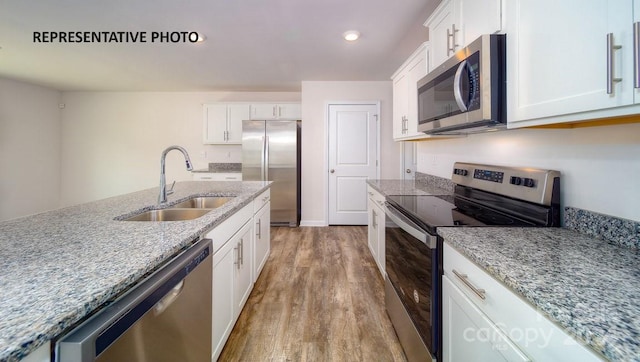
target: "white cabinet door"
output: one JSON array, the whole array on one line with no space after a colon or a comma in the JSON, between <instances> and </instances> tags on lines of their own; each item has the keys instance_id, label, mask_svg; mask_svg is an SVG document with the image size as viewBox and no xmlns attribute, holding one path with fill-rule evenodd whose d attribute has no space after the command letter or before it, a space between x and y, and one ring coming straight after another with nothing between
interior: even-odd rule
<instances>
[{"instance_id":1,"label":"white cabinet door","mask_svg":"<svg viewBox=\"0 0 640 362\"><path fill-rule=\"evenodd\" d=\"M251 120L272 120L277 119L277 108L275 104L251 104Z\"/></svg>"},{"instance_id":2,"label":"white cabinet door","mask_svg":"<svg viewBox=\"0 0 640 362\"><path fill-rule=\"evenodd\" d=\"M531 361L528 357L513 344L505 334L472 303L468 297L461 293L460 289L451 282L447 276L442 276L443 318L443 347L442 356L444 362L483 361Z\"/></svg>"},{"instance_id":3,"label":"white cabinet door","mask_svg":"<svg viewBox=\"0 0 640 362\"><path fill-rule=\"evenodd\" d=\"M443 0L433 13L427 20L424 25L429 28L429 39L431 47L430 58L430 65L433 69L440 65L454 53L460 47L461 43L459 31L458 17L455 12L455 5L453 0Z\"/></svg>"},{"instance_id":4,"label":"white cabinet door","mask_svg":"<svg viewBox=\"0 0 640 362\"><path fill-rule=\"evenodd\" d=\"M227 108L226 104L213 104L204 106L204 136L203 143L208 144L226 143L227 121Z\"/></svg>"},{"instance_id":5,"label":"white cabinet door","mask_svg":"<svg viewBox=\"0 0 640 362\"><path fill-rule=\"evenodd\" d=\"M423 43L392 76L393 86L393 132L394 140L413 139L427 137L424 133L418 132L418 114L417 91L417 82L427 74L427 55L429 47L427 43Z\"/></svg>"},{"instance_id":6,"label":"white cabinet door","mask_svg":"<svg viewBox=\"0 0 640 362\"><path fill-rule=\"evenodd\" d=\"M250 119L250 104L229 104L227 110L228 108L227 127L227 139L226 143L231 144L242 144L242 121Z\"/></svg>"},{"instance_id":7,"label":"white cabinet door","mask_svg":"<svg viewBox=\"0 0 640 362\"><path fill-rule=\"evenodd\" d=\"M502 31L502 0L443 0L427 20L424 25L429 28L429 37L431 45L430 60L430 66L434 68L440 65L456 52L484 34L492 34Z\"/></svg>"},{"instance_id":8,"label":"white cabinet door","mask_svg":"<svg viewBox=\"0 0 640 362\"><path fill-rule=\"evenodd\" d=\"M270 254L270 202L268 202L255 214L254 219L255 236L254 241L254 266L253 281L255 282L259 276Z\"/></svg>"},{"instance_id":9,"label":"white cabinet door","mask_svg":"<svg viewBox=\"0 0 640 362\"><path fill-rule=\"evenodd\" d=\"M386 218L383 206L385 200L384 196L370 186L368 186L368 215L369 219L368 224L368 245L374 259L383 278L385 277L385 220Z\"/></svg>"},{"instance_id":10,"label":"white cabinet door","mask_svg":"<svg viewBox=\"0 0 640 362\"><path fill-rule=\"evenodd\" d=\"M235 243L228 242L213 255L213 265L212 306L213 310L212 319L213 324L212 331L212 346L213 360L215 361L220 354L233 327L235 322L234 281L234 274L236 257L235 248Z\"/></svg>"},{"instance_id":11,"label":"white cabinet door","mask_svg":"<svg viewBox=\"0 0 640 362\"><path fill-rule=\"evenodd\" d=\"M234 290L235 314L236 318L240 313L249 296L253 286L252 271L253 247L253 222L248 222L229 242L235 244L234 248L236 259L234 263Z\"/></svg>"},{"instance_id":12,"label":"white cabinet door","mask_svg":"<svg viewBox=\"0 0 640 362\"><path fill-rule=\"evenodd\" d=\"M409 74L406 72L400 72L393 80L393 136L396 141L406 137L407 129L407 119L406 119L408 112L408 82Z\"/></svg>"},{"instance_id":13,"label":"white cabinet door","mask_svg":"<svg viewBox=\"0 0 640 362\"><path fill-rule=\"evenodd\" d=\"M242 140L242 121L250 118L250 108L249 104L234 104L220 103L218 104L210 104L204 106L204 144L241 144Z\"/></svg>"},{"instance_id":14,"label":"white cabinet door","mask_svg":"<svg viewBox=\"0 0 640 362\"><path fill-rule=\"evenodd\" d=\"M277 107L278 119L283 120L301 120L301 104L296 104L290 103L292 104L279 104Z\"/></svg>"},{"instance_id":15,"label":"white cabinet door","mask_svg":"<svg viewBox=\"0 0 640 362\"><path fill-rule=\"evenodd\" d=\"M368 246L371 253L377 265L378 261L378 229L379 227L377 214L379 209L375 206L375 202L372 197L371 191L369 191L368 208Z\"/></svg>"},{"instance_id":16,"label":"white cabinet door","mask_svg":"<svg viewBox=\"0 0 640 362\"><path fill-rule=\"evenodd\" d=\"M509 128L522 126L516 122L548 118L537 122L522 125L549 124L561 121L552 117L623 106L633 103L632 64L632 6L630 1L610 0L567 0L563 1L547 0L531 1L515 0L506 2L508 80L507 87ZM612 77L623 79L612 86L611 94L607 94L608 50L612 55ZM613 44L623 48L607 50L607 34L612 34ZM575 120L588 119L588 116L578 116Z\"/></svg>"},{"instance_id":17,"label":"white cabinet door","mask_svg":"<svg viewBox=\"0 0 640 362\"><path fill-rule=\"evenodd\" d=\"M427 50L426 47L424 51L419 53L418 55L410 65L408 69L408 85L409 87L407 92L408 96L407 103L408 103L407 130L407 134L409 137L424 136L424 133L418 132L418 119L417 82L427 74L427 69L426 54Z\"/></svg>"},{"instance_id":18,"label":"white cabinet door","mask_svg":"<svg viewBox=\"0 0 640 362\"><path fill-rule=\"evenodd\" d=\"M460 29L460 41L464 47L469 44L479 37L484 34L493 34L502 31L502 13L501 0L457 0L457 4L456 9L459 15Z\"/></svg>"},{"instance_id":19,"label":"white cabinet door","mask_svg":"<svg viewBox=\"0 0 640 362\"><path fill-rule=\"evenodd\" d=\"M272 103L257 103L251 105L251 120L301 120L301 105L298 103L280 103L276 104Z\"/></svg>"}]
</instances>

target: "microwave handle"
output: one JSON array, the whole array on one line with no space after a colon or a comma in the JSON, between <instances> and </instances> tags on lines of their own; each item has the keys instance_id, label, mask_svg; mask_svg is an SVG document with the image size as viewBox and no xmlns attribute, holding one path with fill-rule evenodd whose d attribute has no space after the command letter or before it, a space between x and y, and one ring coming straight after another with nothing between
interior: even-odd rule
<instances>
[{"instance_id":1,"label":"microwave handle","mask_svg":"<svg viewBox=\"0 0 640 362\"><path fill-rule=\"evenodd\" d=\"M468 110L468 106L462 96L461 81L462 76L463 72L467 65L467 59L461 62L456 71L454 79L454 94L455 100L457 104L461 111L465 112Z\"/></svg>"}]
</instances>

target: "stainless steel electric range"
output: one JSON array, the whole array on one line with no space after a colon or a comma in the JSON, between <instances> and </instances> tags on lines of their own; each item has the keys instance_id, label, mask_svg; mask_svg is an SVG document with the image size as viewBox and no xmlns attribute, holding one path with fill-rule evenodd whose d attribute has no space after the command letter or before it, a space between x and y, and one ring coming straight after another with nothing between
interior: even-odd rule
<instances>
[{"instance_id":1,"label":"stainless steel electric range","mask_svg":"<svg viewBox=\"0 0 640 362\"><path fill-rule=\"evenodd\" d=\"M409 361L421 361L438 360L441 356L442 315L441 309L442 240L435 231L440 227L473 227L492 226L553 227L560 226L560 175L558 171L462 163L455 163L451 179L456 184L454 193L445 195L405 196L386 196L385 261L386 265L385 298L386 308Z\"/></svg>"}]
</instances>

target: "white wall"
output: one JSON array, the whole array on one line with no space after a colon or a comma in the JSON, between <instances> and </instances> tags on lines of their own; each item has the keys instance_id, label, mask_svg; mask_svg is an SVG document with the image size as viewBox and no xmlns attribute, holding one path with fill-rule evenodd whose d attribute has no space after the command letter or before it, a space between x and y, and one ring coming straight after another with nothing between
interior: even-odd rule
<instances>
[{"instance_id":1,"label":"white wall","mask_svg":"<svg viewBox=\"0 0 640 362\"><path fill-rule=\"evenodd\" d=\"M380 101L381 112L380 119L381 179L396 179L400 177L400 169L398 165L400 148L392 139L392 81L302 81L302 88L302 199L301 225L318 226L327 224L328 177L326 159L328 143L326 122L327 118L326 108L328 101Z\"/></svg>"},{"instance_id":2,"label":"white wall","mask_svg":"<svg viewBox=\"0 0 640 362\"><path fill-rule=\"evenodd\" d=\"M79 92L64 92L63 97L65 108L62 113L62 170L61 205L70 205L126 193L159 185L160 155L166 147L176 144L186 148L196 168L206 168L209 162L241 162L241 146L235 145L212 146L202 144L203 113L202 104L221 101L300 101L300 93L296 92ZM182 155L176 151L168 153L166 170L167 182L191 179L191 173L186 171Z\"/></svg>"},{"instance_id":3,"label":"white wall","mask_svg":"<svg viewBox=\"0 0 640 362\"><path fill-rule=\"evenodd\" d=\"M0 177L0 220L5 220L57 208L60 196L60 115L59 104L61 100L61 93L55 90L16 81L0 78L0 169L2 173Z\"/></svg>"},{"instance_id":4,"label":"white wall","mask_svg":"<svg viewBox=\"0 0 640 362\"><path fill-rule=\"evenodd\" d=\"M562 206L571 206L640 222L640 124L621 125L568 129L525 129L473 135L464 138L456 139L423 141L418 144L418 171L450 179L454 161L462 161L514 166L524 166L558 170L562 172L561 181Z\"/></svg>"}]
</instances>

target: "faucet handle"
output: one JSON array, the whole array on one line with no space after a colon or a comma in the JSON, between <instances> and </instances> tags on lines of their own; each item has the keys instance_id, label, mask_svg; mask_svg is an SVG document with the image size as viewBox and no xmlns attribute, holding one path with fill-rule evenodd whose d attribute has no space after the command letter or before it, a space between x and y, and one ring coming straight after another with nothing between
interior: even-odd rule
<instances>
[{"instance_id":1,"label":"faucet handle","mask_svg":"<svg viewBox=\"0 0 640 362\"><path fill-rule=\"evenodd\" d=\"M171 185L171 187L167 190L166 194L168 195L173 194L174 191L173 190L176 182L175 179Z\"/></svg>"}]
</instances>

